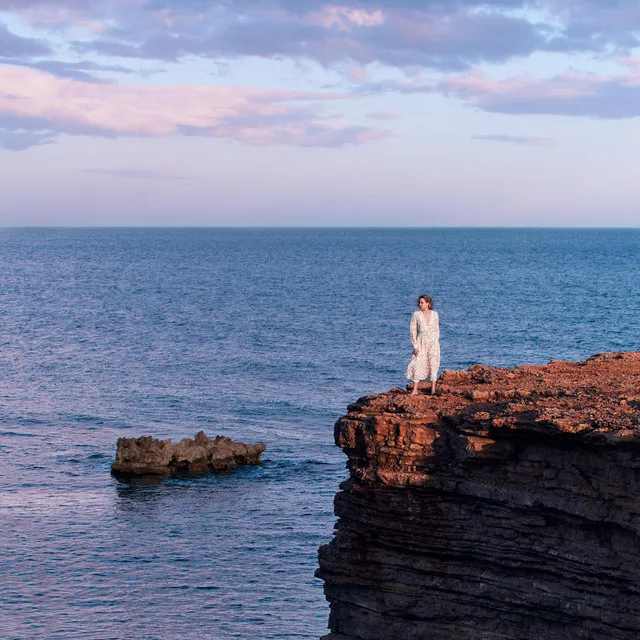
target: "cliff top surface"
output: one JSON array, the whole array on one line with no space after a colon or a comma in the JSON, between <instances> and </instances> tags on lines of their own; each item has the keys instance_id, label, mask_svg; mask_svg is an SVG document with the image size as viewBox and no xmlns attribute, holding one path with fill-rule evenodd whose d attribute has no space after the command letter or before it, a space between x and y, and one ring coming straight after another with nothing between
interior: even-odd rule
<instances>
[{"instance_id":1,"label":"cliff top surface","mask_svg":"<svg viewBox=\"0 0 640 640\"><path fill-rule=\"evenodd\" d=\"M640 353L623 352L594 355L584 362L551 361L548 365L523 365L510 369L474 365L464 371L444 371L435 396L423 394L413 397L399 387L386 393L366 397L349 406L349 414L337 423L338 432L347 420L401 416L406 421L428 425L445 425L462 433L497 436L498 432L519 431L534 432L549 436L564 435L597 444L640 444Z\"/></svg>"}]
</instances>

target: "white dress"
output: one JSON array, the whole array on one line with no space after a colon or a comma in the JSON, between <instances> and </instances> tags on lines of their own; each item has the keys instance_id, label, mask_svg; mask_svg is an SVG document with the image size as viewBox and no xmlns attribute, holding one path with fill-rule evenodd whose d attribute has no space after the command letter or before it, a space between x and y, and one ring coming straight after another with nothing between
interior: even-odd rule
<instances>
[{"instance_id":1,"label":"white dress","mask_svg":"<svg viewBox=\"0 0 640 640\"><path fill-rule=\"evenodd\" d=\"M436 381L440 367L439 320L438 313L432 310L428 323L421 310L413 313L410 326L411 342L414 348L419 350L419 355L411 358L406 374L407 378L416 382L424 380Z\"/></svg>"}]
</instances>

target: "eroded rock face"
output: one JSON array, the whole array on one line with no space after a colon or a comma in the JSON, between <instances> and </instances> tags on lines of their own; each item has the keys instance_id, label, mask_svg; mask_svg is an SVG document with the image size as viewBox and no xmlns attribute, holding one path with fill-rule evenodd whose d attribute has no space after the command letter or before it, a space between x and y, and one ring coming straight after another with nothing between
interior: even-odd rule
<instances>
[{"instance_id":1,"label":"eroded rock face","mask_svg":"<svg viewBox=\"0 0 640 640\"><path fill-rule=\"evenodd\" d=\"M120 438L117 444L116 461L112 466L112 471L117 474L142 475L169 475L175 473L224 473L232 471L241 465L256 465L260 463L260 456L267 449L265 444L246 444L233 441L227 437L219 436L212 440L203 433L199 432L194 439L184 439L174 445L171 440L156 440L149 436L137 438Z\"/></svg>"},{"instance_id":2,"label":"eroded rock face","mask_svg":"<svg viewBox=\"0 0 640 640\"><path fill-rule=\"evenodd\" d=\"M443 373L439 396L411 398L400 389L359 400L335 426L336 441L349 458L350 477L334 501L338 520L334 541L320 549L320 577L331 605L330 640L503 640L640 639L640 353L597 355L582 363L551 362L548 366L522 366L511 370L474 366L467 371Z\"/></svg>"}]
</instances>

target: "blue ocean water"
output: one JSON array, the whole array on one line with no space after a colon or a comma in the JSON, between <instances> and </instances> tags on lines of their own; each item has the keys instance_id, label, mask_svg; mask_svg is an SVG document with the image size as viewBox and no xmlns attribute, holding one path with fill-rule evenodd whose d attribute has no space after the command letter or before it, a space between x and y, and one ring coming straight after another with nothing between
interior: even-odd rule
<instances>
[{"instance_id":1,"label":"blue ocean water","mask_svg":"<svg viewBox=\"0 0 640 640\"><path fill-rule=\"evenodd\" d=\"M332 499L345 473L345 458L333 444L333 423L357 397L405 384L404 373L411 351L407 329L418 293L433 294L441 319L443 368L460 368L476 362L506 366L560 359L581 359L599 351L640 349L640 232L627 230L147 230L0 229L0 638L30 639L316 639L325 632L328 613L320 582L314 579L317 547L332 538ZM157 484L122 484L110 475L117 437L147 434L175 440L201 431L269 445L264 464L229 476L170 480Z\"/></svg>"}]
</instances>

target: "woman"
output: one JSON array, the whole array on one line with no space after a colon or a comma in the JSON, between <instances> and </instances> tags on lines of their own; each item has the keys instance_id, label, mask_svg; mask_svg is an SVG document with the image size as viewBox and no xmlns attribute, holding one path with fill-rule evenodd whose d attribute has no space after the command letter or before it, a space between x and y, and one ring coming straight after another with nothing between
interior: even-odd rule
<instances>
[{"instance_id":1,"label":"woman","mask_svg":"<svg viewBox=\"0 0 640 640\"><path fill-rule=\"evenodd\" d=\"M433 310L433 299L427 295L421 295L417 302L419 309L412 315L410 327L411 341L414 348L413 354L407 370L406 377L414 382L411 396L418 395L419 381L429 379L431 383L431 395L435 394L436 382L440 365L439 324L438 313Z\"/></svg>"}]
</instances>

